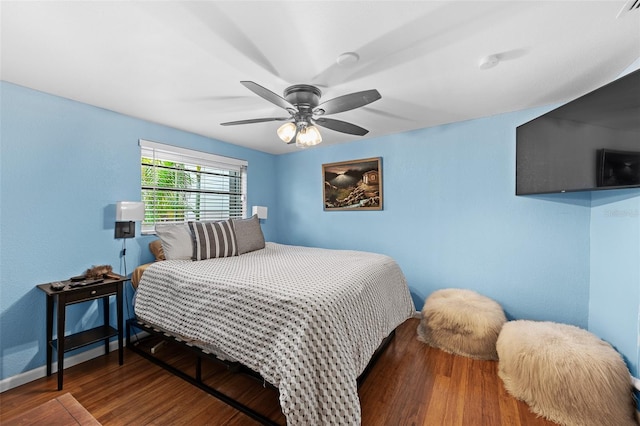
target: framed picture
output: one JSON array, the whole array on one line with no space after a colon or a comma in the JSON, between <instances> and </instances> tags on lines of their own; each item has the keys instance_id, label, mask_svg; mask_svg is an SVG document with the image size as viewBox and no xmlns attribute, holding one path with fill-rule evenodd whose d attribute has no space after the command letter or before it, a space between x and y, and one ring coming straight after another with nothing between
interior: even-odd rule
<instances>
[{"instance_id":1,"label":"framed picture","mask_svg":"<svg viewBox=\"0 0 640 426\"><path fill-rule=\"evenodd\" d=\"M381 157L325 164L322 165L324 210L382 210L383 202Z\"/></svg>"}]
</instances>

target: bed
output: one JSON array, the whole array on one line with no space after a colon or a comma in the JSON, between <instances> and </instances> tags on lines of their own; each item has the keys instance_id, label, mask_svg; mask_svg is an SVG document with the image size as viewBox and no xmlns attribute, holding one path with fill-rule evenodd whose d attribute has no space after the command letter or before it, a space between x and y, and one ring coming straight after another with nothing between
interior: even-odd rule
<instances>
[{"instance_id":1,"label":"bed","mask_svg":"<svg viewBox=\"0 0 640 426\"><path fill-rule=\"evenodd\" d=\"M194 261L187 259L166 260L149 265L140 276L135 299L135 314L138 319L214 352L217 357L238 362L255 372L278 389L281 408L288 425L333 424L360 424L360 407L357 390L357 379L383 340L415 312L403 273L395 261L386 255L355 251L322 249L263 242L263 248L231 256Z\"/></svg>"}]
</instances>

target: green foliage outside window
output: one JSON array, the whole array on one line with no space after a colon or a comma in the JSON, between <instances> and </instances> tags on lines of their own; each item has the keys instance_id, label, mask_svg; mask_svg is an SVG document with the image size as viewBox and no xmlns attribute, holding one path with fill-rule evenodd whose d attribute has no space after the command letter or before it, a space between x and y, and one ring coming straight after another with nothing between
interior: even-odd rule
<instances>
[{"instance_id":1,"label":"green foliage outside window","mask_svg":"<svg viewBox=\"0 0 640 426\"><path fill-rule=\"evenodd\" d=\"M196 205L189 205L189 198L191 193L186 190L199 186L200 176L196 173L195 179L189 171L185 170L185 165L169 161L155 160L143 157L141 173L142 191L142 199L147 207L145 214L145 223L180 222L185 221L187 214L191 213L191 217L197 217L199 197L196 197Z\"/></svg>"}]
</instances>

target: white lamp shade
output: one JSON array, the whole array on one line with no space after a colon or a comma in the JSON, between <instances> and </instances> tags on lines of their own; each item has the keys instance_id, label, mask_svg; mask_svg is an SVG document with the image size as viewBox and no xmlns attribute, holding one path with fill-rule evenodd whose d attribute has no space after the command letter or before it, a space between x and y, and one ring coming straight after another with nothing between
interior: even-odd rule
<instances>
[{"instance_id":1,"label":"white lamp shade","mask_svg":"<svg viewBox=\"0 0 640 426\"><path fill-rule=\"evenodd\" d=\"M314 126L309 126L300 130L296 138L296 146L305 147L316 145L322 142L322 138L318 129Z\"/></svg>"},{"instance_id":2,"label":"white lamp shade","mask_svg":"<svg viewBox=\"0 0 640 426\"><path fill-rule=\"evenodd\" d=\"M137 221L143 221L144 219L145 211L144 202L122 201L116 202L116 221L120 222Z\"/></svg>"},{"instance_id":3,"label":"white lamp shade","mask_svg":"<svg viewBox=\"0 0 640 426\"><path fill-rule=\"evenodd\" d=\"M268 208L264 206L253 206L252 209L252 213L253 215L257 215L259 219L267 219L268 212Z\"/></svg>"},{"instance_id":4,"label":"white lamp shade","mask_svg":"<svg viewBox=\"0 0 640 426\"><path fill-rule=\"evenodd\" d=\"M296 133L297 129L295 124L291 122L288 122L279 127L277 131L278 136L286 143L290 142L294 137Z\"/></svg>"}]
</instances>

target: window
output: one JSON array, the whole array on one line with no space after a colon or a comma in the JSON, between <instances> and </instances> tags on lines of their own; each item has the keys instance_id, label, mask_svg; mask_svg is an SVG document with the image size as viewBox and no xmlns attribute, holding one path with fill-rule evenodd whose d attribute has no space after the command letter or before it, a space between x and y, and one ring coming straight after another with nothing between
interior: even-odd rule
<instances>
[{"instance_id":1,"label":"window","mask_svg":"<svg viewBox=\"0 0 640 426\"><path fill-rule=\"evenodd\" d=\"M141 154L141 186L142 200L145 204L145 218L142 224L142 233L153 233L156 223L181 223L189 221L219 220L244 217L246 208L246 161L172 146L144 140L140 140Z\"/></svg>"}]
</instances>

